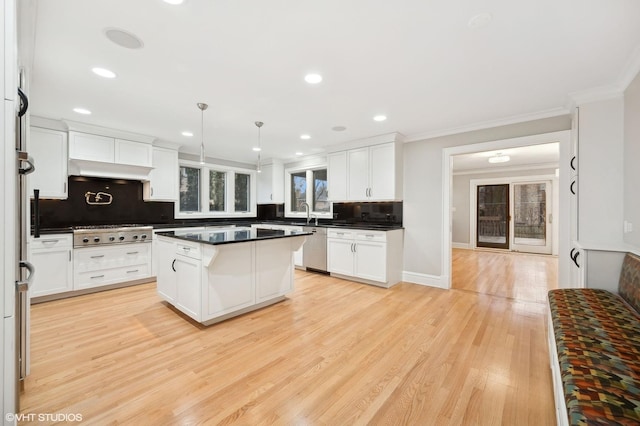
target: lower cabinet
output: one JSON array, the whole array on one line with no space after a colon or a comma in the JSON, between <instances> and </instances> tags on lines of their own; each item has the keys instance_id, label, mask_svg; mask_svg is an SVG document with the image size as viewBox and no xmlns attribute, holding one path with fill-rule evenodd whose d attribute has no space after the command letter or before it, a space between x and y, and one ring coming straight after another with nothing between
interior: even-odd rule
<instances>
[{"instance_id":1,"label":"lower cabinet","mask_svg":"<svg viewBox=\"0 0 640 426\"><path fill-rule=\"evenodd\" d=\"M251 227L256 228L282 230L287 230L302 231L304 227L300 226L290 225L268 224L252 224ZM293 253L294 266L300 269L304 269L303 255L304 245L301 248Z\"/></svg>"},{"instance_id":2,"label":"lower cabinet","mask_svg":"<svg viewBox=\"0 0 640 426\"><path fill-rule=\"evenodd\" d=\"M177 278L174 261L177 244L170 240L158 239L154 237L153 244L153 265L157 279L157 291L164 299L173 304L177 296ZM158 259L162 259L161 263Z\"/></svg>"},{"instance_id":3,"label":"lower cabinet","mask_svg":"<svg viewBox=\"0 0 640 426\"><path fill-rule=\"evenodd\" d=\"M403 230L380 231L329 229L327 239L327 255L328 271L333 275L343 276L351 279L385 287L389 287L401 281L402 261Z\"/></svg>"},{"instance_id":4,"label":"lower cabinet","mask_svg":"<svg viewBox=\"0 0 640 426\"><path fill-rule=\"evenodd\" d=\"M72 234L57 234L55 235L47 235L40 238L35 238L31 237L29 241L29 260L34 266L36 272L34 276L34 280L30 289L30 297L36 297L72 291L73 287Z\"/></svg>"},{"instance_id":5,"label":"lower cabinet","mask_svg":"<svg viewBox=\"0 0 640 426\"><path fill-rule=\"evenodd\" d=\"M147 278L151 276L151 243L136 243L99 247L88 247L74 250L74 290L79 290Z\"/></svg>"},{"instance_id":6,"label":"lower cabinet","mask_svg":"<svg viewBox=\"0 0 640 426\"><path fill-rule=\"evenodd\" d=\"M182 255L176 255L173 263L173 267L176 272L176 291L175 306L190 316L199 321L201 320L200 313L201 311L200 306L201 298L200 294L201 270L201 260L192 258Z\"/></svg>"}]
</instances>

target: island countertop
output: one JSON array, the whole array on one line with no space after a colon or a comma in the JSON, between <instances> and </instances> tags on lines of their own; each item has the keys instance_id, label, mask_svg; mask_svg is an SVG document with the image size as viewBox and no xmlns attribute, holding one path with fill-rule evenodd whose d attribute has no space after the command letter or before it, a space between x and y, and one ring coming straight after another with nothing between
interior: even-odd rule
<instances>
[{"instance_id":1,"label":"island countertop","mask_svg":"<svg viewBox=\"0 0 640 426\"><path fill-rule=\"evenodd\" d=\"M311 232L288 230L275 230L259 228L237 227L235 228L215 229L200 231L191 231L187 229L182 229L174 231L159 232L155 235L161 236L214 245L226 244L265 240L271 239L284 238L312 235Z\"/></svg>"}]
</instances>

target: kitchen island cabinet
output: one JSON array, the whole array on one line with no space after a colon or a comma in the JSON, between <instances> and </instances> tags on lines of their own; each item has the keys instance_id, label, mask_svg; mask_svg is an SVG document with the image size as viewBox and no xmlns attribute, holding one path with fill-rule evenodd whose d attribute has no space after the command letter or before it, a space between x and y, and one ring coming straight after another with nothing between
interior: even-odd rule
<instances>
[{"instance_id":1,"label":"kitchen island cabinet","mask_svg":"<svg viewBox=\"0 0 640 426\"><path fill-rule=\"evenodd\" d=\"M304 243L307 233L289 230L274 230L237 227L233 228L196 231L186 229L157 233L157 257L158 262L157 291L160 297L191 318L203 324L208 325L282 301L293 288L294 270L293 255Z\"/></svg>"}]
</instances>

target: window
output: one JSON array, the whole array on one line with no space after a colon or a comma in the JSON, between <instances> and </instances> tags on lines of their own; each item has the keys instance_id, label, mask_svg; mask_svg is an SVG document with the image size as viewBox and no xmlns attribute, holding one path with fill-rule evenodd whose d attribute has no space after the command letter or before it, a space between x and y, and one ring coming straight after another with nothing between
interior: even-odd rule
<instances>
[{"instance_id":1,"label":"window","mask_svg":"<svg viewBox=\"0 0 640 426\"><path fill-rule=\"evenodd\" d=\"M189 167L180 167L180 186L179 191L180 195L180 199L179 203L181 212L200 212L200 169Z\"/></svg>"},{"instance_id":2,"label":"window","mask_svg":"<svg viewBox=\"0 0 640 426\"><path fill-rule=\"evenodd\" d=\"M223 172L214 170L210 170L209 173L210 177L209 188L209 211L216 212L224 212L226 204L225 202L226 194L226 172Z\"/></svg>"},{"instance_id":3,"label":"window","mask_svg":"<svg viewBox=\"0 0 640 426\"><path fill-rule=\"evenodd\" d=\"M235 212L245 212L249 211L250 197L250 175L247 174L237 173L235 175Z\"/></svg>"},{"instance_id":4,"label":"window","mask_svg":"<svg viewBox=\"0 0 640 426\"><path fill-rule=\"evenodd\" d=\"M255 197L256 189L255 171L231 166L208 164L201 165L193 161L181 160L179 170L179 186L180 197L179 202L175 204L175 218L188 218L239 217L255 217L257 212L257 206Z\"/></svg>"},{"instance_id":5,"label":"window","mask_svg":"<svg viewBox=\"0 0 640 426\"><path fill-rule=\"evenodd\" d=\"M301 172L293 173L291 175L291 211L298 212L305 212L305 208L303 205L306 201L307 193L307 189L306 170Z\"/></svg>"},{"instance_id":6,"label":"window","mask_svg":"<svg viewBox=\"0 0 640 426\"><path fill-rule=\"evenodd\" d=\"M309 169L287 169L285 172L286 195L285 202L285 216L290 217L307 217L307 210L305 203L309 206L309 210L308 215L320 218L332 218L332 205L328 198L328 177L326 166L317 166Z\"/></svg>"},{"instance_id":7,"label":"window","mask_svg":"<svg viewBox=\"0 0 640 426\"><path fill-rule=\"evenodd\" d=\"M313 199L312 210L318 212L330 212L330 203L328 200L327 169L322 169L320 170L315 170L312 172L313 178Z\"/></svg>"}]
</instances>

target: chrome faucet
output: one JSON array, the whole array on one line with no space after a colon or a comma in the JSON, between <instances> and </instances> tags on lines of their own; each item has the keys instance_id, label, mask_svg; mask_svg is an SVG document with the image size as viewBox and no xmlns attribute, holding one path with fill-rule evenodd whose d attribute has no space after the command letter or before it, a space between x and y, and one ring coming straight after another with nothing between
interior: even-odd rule
<instances>
[{"instance_id":1,"label":"chrome faucet","mask_svg":"<svg viewBox=\"0 0 640 426\"><path fill-rule=\"evenodd\" d=\"M310 207L308 203L307 202L303 202L302 205L303 208L304 206L306 213L306 223L309 224L310 220Z\"/></svg>"},{"instance_id":2,"label":"chrome faucet","mask_svg":"<svg viewBox=\"0 0 640 426\"><path fill-rule=\"evenodd\" d=\"M318 226L318 219L317 215L313 214L311 214L311 218L315 220L315 226Z\"/></svg>"}]
</instances>

